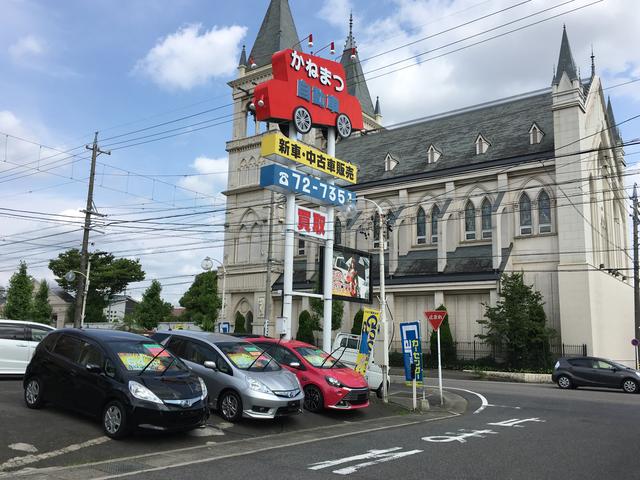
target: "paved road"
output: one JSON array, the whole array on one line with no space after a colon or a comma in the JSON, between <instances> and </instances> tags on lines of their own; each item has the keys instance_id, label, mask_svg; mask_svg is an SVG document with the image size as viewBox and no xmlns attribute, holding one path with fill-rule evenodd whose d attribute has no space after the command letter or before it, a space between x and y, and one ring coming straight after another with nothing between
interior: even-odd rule
<instances>
[{"instance_id":1,"label":"paved road","mask_svg":"<svg viewBox=\"0 0 640 480\"><path fill-rule=\"evenodd\" d=\"M353 478L454 479L640 479L640 444L637 429L640 422L640 395L627 395L619 392L590 389L560 391L556 386L472 381L448 381L446 386L474 391L470 393L459 390L470 401L468 414L444 420L376 431L302 445L295 445L248 455L136 474L135 479L189 478L193 480L212 478L222 471L226 479L266 478L290 479L337 478L348 476Z\"/></svg>"}]
</instances>

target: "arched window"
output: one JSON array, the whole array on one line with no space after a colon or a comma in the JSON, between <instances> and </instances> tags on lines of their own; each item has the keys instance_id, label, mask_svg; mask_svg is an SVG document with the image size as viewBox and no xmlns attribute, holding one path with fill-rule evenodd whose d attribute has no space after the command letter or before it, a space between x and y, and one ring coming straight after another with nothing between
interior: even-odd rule
<instances>
[{"instance_id":1,"label":"arched window","mask_svg":"<svg viewBox=\"0 0 640 480\"><path fill-rule=\"evenodd\" d=\"M334 244L339 245L343 244L342 243L342 225L340 220L336 218L335 220L334 231Z\"/></svg>"},{"instance_id":2,"label":"arched window","mask_svg":"<svg viewBox=\"0 0 640 480\"><path fill-rule=\"evenodd\" d=\"M485 198L481 206L481 221L482 239L490 239L492 236L492 207L491 203L489 199Z\"/></svg>"},{"instance_id":3,"label":"arched window","mask_svg":"<svg viewBox=\"0 0 640 480\"><path fill-rule=\"evenodd\" d=\"M476 212L474 204L470 200L466 203L465 210L465 240L476 240Z\"/></svg>"},{"instance_id":4,"label":"arched window","mask_svg":"<svg viewBox=\"0 0 640 480\"><path fill-rule=\"evenodd\" d=\"M417 234L417 244L426 244L426 215L423 208L421 206L418 210L416 218Z\"/></svg>"},{"instance_id":5,"label":"arched window","mask_svg":"<svg viewBox=\"0 0 640 480\"><path fill-rule=\"evenodd\" d=\"M261 234L260 224L255 223L251 229L250 236L250 242L248 256L250 259L250 263L260 263L262 255Z\"/></svg>"},{"instance_id":6,"label":"arched window","mask_svg":"<svg viewBox=\"0 0 640 480\"><path fill-rule=\"evenodd\" d=\"M431 211L431 243L438 243L438 223L440 215L440 209L436 204Z\"/></svg>"},{"instance_id":7,"label":"arched window","mask_svg":"<svg viewBox=\"0 0 640 480\"><path fill-rule=\"evenodd\" d=\"M551 232L551 208L549 195L543 190L540 194L538 198L538 215L539 233L547 233Z\"/></svg>"},{"instance_id":8,"label":"arched window","mask_svg":"<svg viewBox=\"0 0 640 480\"><path fill-rule=\"evenodd\" d=\"M531 202L529 196L525 193L523 193L520 198L519 203L520 235L532 235L532 225L531 206Z\"/></svg>"},{"instance_id":9,"label":"arched window","mask_svg":"<svg viewBox=\"0 0 640 480\"><path fill-rule=\"evenodd\" d=\"M236 257L236 262L241 263L247 263L249 260L249 249L250 237L248 234L248 229L243 225L238 232L237 242Z\"/></svg>"}]
</instances>

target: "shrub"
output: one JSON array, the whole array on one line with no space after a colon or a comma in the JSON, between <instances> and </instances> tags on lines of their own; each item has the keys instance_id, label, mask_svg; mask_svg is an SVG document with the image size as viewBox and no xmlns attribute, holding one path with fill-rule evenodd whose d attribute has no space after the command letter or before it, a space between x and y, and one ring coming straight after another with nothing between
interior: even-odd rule
<instances>
[{"instance_id":1,"label":"shrub","mask_svg":"<svg viewBox=\"0 0 640 480\"><path fill-rule=\"evenodd\" d=\"M362 330L363 316L364 311L361 309L355 314L354 318L353 325L351 329L351 333L354 334L360 335Z\"/></svg>"},{"instance_id":2,"label":"shrub","mask_svg":"<svg viewBox=\"0 0 640 480\"><path fill-rule=\"evenodd\" d=\"M245 328L245 317L240 312L236 312L235 317L234 332L237 333L246 333Z\"/></svg>"},{"instance_id":3,"label":"shrub","mask_svg":"<svg viewBox=\"0 0 640 480\"><path fill-rule=\"evenodd\" d=\"M295 339L310 344L314 344L315 340L313 333L313 320L311 314L307 310L303 310L300 314L298 319L299 323L298 327L298 331Z\"/></svg>"}]
</instances>

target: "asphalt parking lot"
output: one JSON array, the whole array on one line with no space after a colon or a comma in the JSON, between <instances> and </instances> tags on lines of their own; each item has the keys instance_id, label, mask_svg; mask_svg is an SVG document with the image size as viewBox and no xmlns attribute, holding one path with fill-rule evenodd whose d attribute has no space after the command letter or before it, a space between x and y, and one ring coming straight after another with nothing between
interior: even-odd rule
<instances>
[{"instance_id":1,"label":"asphalt parking lot","mask_svg":"<svg viewBox=\"0 0 640 480\"><path fill-rule=\"evenodd\" d=\"M170 434L150 432L142 432L121 441L113 441L104 436L99 421L49 405L40 410L30 410L24 406L22 380L15 379L0 379L0 472L29 468L72 465L130 456L240 440L291 432L319 430L326 427L373 420L392 416L405 414L408 410L397 404L385 405L373 395L369 408L351 411L326 411L321 414L303 413L296 416L279 418L272 421L244 420L236 424L227 423L213 412L204 428L185 433ZM398 400L402 398L403 386L392 385L391 398Z\"/></svg>"}]
</instances>

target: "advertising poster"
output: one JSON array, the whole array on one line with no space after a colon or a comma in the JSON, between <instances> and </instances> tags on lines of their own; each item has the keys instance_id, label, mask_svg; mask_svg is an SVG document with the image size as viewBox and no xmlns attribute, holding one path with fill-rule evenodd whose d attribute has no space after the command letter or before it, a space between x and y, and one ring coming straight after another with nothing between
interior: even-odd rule
<instances>
[{"instance_id":1,"label":"advertising poster","mask_svg":"<svg viewBox=\"0 0 640 480\"><path fill-rule=\"evenodd\" d=\"M405 375L406 384L411 384L414 377L418 385L421 385L423 381L423 370L420 331L420 326L419 322L400 323L400 329L402 344Z\"/></svg>"},{"instance_id":2,"label":"advertising poster","mask_svg":"<svg viewBox=\"0 0 640 480\"><path fill-rule=\"evenodd\" d=\"M332 266L332 295L334 299L344 300L369 304L372 303L371 262L371 256L369 253L340 246L334 246ZM323 275L327 273L323 271Z\"/></svg>"},{"instance_id":3,"label":"advertising poster","mask_svg":"<svg viewBox=\"0 0 640 480\"><path fill-rule=\"evenodd\" d=\"M378 331L379 319L379 311L365 308L363 314L363 318L361 335L359 351L357 355L356 362L354 370L365 376L375 340Z\"/></svg>"}]
</instances>

